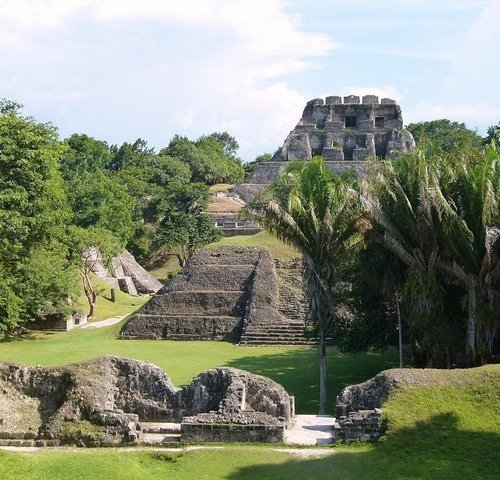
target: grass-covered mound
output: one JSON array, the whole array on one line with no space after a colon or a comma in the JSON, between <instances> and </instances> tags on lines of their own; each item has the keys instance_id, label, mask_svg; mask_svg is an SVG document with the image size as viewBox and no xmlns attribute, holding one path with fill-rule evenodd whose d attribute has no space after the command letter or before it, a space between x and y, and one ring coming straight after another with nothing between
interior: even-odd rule
<instances>
[{"instance_id":1,"label":"grass-covered mound","mask_svg":"<svg viewBox=\"0 0 500 480\"><path fill-rule=\"evenodd\" d=\"M222 449L198 450L181 453L141 451L133 452L116 449L43 452L35 454L24 454L0 451L0 478L22 478L28 480L49 478L56 480L92 478L96 480L116 480L126 478L137 480L150 480L170 478L186 480L206 478L212 480L278 480L292 478L307 480L341 479L346 480L497 480L500 469L500 394L500 365L452 372L442 371L442 379L424 387L404 385L392 392L384 407L388 425L387 435L378 444L328 448L333 454L318 458L308 458L266 447L230 446Z\"/></svg>"}]
</instances>

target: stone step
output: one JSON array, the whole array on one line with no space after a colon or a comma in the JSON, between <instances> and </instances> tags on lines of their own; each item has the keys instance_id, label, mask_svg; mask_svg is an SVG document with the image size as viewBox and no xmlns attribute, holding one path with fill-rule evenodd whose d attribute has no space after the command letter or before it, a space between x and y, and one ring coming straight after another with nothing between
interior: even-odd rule
<instances>
[{"instance_id":1,"label":"stone step","mask_svg":"<svg viewBox=\"0 0 500 480\"><path fill-rule=\"evenodd\" d=\"M307 338L303 335L271 335L264 332L259 333L255 332L255 333L246 334L241 338L250 339L263 339L272 341L273 340L304 340Z\"/></svg>"},{"instance_id":2,"label":"stone step","mask_svg":"<svg viewBox=\"0 0 500 480\"><path fill-rule=\"evenodd\" d=\"M181 434L179 433L167 433L169 434L161 433L145 433L141 435L140 444L144 445L152 446L164 444L179 443L180 442Z\"/></svg>"},{"instance_id":3,"label":"stone step","mask_svg":"<svg viewBox=\"0 0 500 480\"><path fill-rule=\"evenodd\" d=\"M158 294L145 306L141 310L141 314L146 315L170 315L189 316L193 315L202 316L240 316L244 315L246 303L248 298L248 292L240 291L174 291L163 294Z\"/></svg>"},{"instance_id":4,"label":"stone step","mask_svg":"<svg viewBox=\"0 0 500 480\"><path fill-rule=\"evenodd\" d=\"M273 326L269 328L268 327L268 331L273 332L291 332L289 331L303 332L305 328L304 324L297 324L299 325L282 326L276 327L278 326Z\"/></svg>"},{"instance_id":5,"label":"stone step","mask_svg":"<svg viewBox=\"0 0 500 480\"><path fill-rule=\"evenodd\" d=\"M15 432L4 431L0 431L0 439L27 440L32 440L36 439L37 435L35 432L31 431L23 432L19 431Z\"/></svg>"},{"instance_id":6,"label":"stone step","mask_svg":"<svg viewBox=\"0 0 500 480\"><path fill-rule=\"evenodd\" d=\"M137 314L134 319L134 322L130 322L121 333L121 338L129 339L136 338L140 338L180 340L222 340L229 337L240 334L243 321L243 317L201 315L193 316L187 315L183 316L179 315L149 315Z\"/></svg>"},{"instance_id":7,"label":"stone step","mask_svg":"<svg viewBox=\"0 0 500 480\"><path fill-rule=\"evenodd\" d=\"M158 422L140 422L141 428L142 433L161 434L179 434L181 431L181 423L162 422L164 423Z\"/></svg>"},{"instance_id":8,"label":"stone step","mask_svg":"<svg viewBox=\"0 0 500 480\"><path fill-rule=\"evenodd\" d=\"M249 330L242 335L246 338L251 338L264 336L267 338L305 338L304 331L298 332L278 332L280 333L265 331L267 330Z\"/></svg>"},{"instance_id":9,"label":"stone step","mask_svg":"<svg viewBox=\"0 0 500 480\"><path fill-rule=\"evenodd\" d=\"M267 340L269 341L261 340L248 340L242 339L239 345L269 345L298 346L315 346L316 344L315 342L304 340L284 341L286 340Z\"/></svg>"},{"instance_id":10,"label":"stone step","mask_svg":"<svg viewBox=\"0 0 500 480\"><path fill-rule=\"evenodd\" d=\"M56 440L48 440L42 439L38 440L30 439L0 439L0 447L51 447L58 446L59 442Z\"/></svg>"}]
</instances>

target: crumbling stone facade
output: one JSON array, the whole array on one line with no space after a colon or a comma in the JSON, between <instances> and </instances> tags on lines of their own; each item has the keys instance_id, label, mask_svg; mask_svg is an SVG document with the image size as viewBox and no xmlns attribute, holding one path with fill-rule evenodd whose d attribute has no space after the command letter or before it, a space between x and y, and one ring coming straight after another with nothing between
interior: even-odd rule
<instances>
[{"instance_id":1,"label":"crumbling stone facade","mask_svg":"<svg viewBox=\"0 0 500 480\"><path fill-rule=\"evenodd\" d=\"M285 428L291 417L291 399L282 387L269 379L231 368L215 368L201 374L189 385L181 389L174 386L165 372L152 364L119 357L104 357L79 364L57 367L34 367L0 363L0 445L21 446L44 446L60 444L72 444L80 446L116 445L141 442L143 435L142 422L180 422L181 441L249 441L274 442L283 440Z\"/></svg>"},{"instance_id":2,"label":"crumbling stone facade","mask_svg":"<svg viewBox=\"0 0 500 480\"><path fill-rule=\"evenodd\" d=\"M401 109L393 99L383 98L380 103L378 97L373 95L362 96L362 102L358 96L350 95L343 98L336 96L328 96L325 100L317 98L308 102L296 127L288 136L282 147L274 156L274 161L307 160L319 155L327 161L359 161L376 157L383 158L390 157L397 153L410 151L416 146L411 133L403 128Z\"/></svg>"},{"instance_id":3,"label":"crumbling stone facade","mask_svg":"<svg viewBox=\"0 0 500 480\"><path fill-rule=\"evenodd\" d=\"M163 285L140 265L137 262L132 254L126 250L113 259L110 269L105 264L98 249L94 247L84 254L84 260L91 269L93 273L114 288L134 296L157 292Z\"/></svg>"},{"instance_id":4,"label":"crumbling stone facade","mask_svg":"<svg viewBox=\"0 0 500 480\"><path fill-rule=\"evenodd\" d=\"M362 176L368 174L371 164L366 160L380 158L389 158L399 153L411 151L415 148L415 142L410 132L403 127L403 120L400 106L392 99L384 98L380 99L374 95L366 95L362 97L351 95L343 98L339 96L328 96L325 100L317 98L308 102L296 127L290 132L281 148L276 152L271 161L262 164L240 185L235 188L234 193L247 203L268 184L272 182L285 167L288 161L299 160L309 160L315 156L322 156L333 173L338 173L347 170L353 170Z\"/></svg>"}]
</instances>

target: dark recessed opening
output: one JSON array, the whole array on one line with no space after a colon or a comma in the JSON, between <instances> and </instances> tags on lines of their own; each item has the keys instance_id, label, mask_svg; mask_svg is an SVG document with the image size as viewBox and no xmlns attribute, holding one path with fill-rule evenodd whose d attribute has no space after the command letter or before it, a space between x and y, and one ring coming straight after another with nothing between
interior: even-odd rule
<instances>
[{"instance_id":1,"label":"dark recessed opening","mask_svg":"<svg viewBox=\"0 0 500 480\"><path fill-rule=\"evenodd\" d=\"M356 127L356 117L354 116L346 116L345 119L345 127L348 128L352 128Z\"/></svg>"},{"instance_id":2,"label":"dark recessed opening","mask_svg":"<svg viewBox=\"0 0 500 480\"><path fill-rule=\"evenodd\" d=\"M375 117L375 127L382 128L384 127L384 117Z\"/></svg>"}]
</instances>

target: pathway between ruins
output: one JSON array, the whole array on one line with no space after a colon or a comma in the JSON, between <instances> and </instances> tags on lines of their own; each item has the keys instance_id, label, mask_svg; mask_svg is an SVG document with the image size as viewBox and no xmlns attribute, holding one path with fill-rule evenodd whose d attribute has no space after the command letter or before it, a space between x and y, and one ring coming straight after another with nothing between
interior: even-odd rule
<instances>
[{"instance_id":1,"label":"pathway between ruins","mask_svg":"<svg viewBox=\"0 0 500 480\"><path fill-rule=\"evenodd\" d=\"M100 328L108 326L114 325L120 322L125 318L133 312L130 312L130 313L120 316L111 317L101 321L87 323L78 328L83 329L91 329Z\"/></svg>"}]
</instances>

